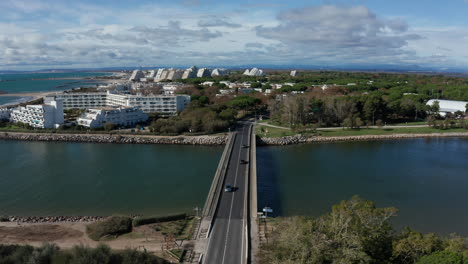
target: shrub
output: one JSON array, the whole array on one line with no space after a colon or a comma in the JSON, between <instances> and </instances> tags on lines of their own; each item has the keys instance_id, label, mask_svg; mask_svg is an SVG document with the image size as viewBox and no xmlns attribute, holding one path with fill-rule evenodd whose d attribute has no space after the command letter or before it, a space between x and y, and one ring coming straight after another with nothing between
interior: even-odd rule
<instances>
[{"instance_id":1,"label":"shrub","mask_svg":"<svg viewBox=\"0 0 468 264\"><path fill-rule=\"evenodd\" d=\"M186 218L186 214L178 214L176 215L167 216L151 217L139 217L134 219L133 222L133 226L137 227L138 226L150 224L155 223L166 222L170 221L174 221L184 219Z\"/></svg>"},{"instance_id":2,"label":"shrub","mask_svg":"<svg viewBox=\"0 0 468 264\"><path fill-rule=\"evenodd\" d=\"M448 264L463 264L463 256L460 254L455 252L445 251L440 251L433 253L430 255L424 256L416 263L419 264L437 264L441 263Z\"/></svg>"},{"instance_id":3,"label":"shrub","mask_svg":"<svg viewBox=\"0 0 468 264\"><path fill-rule=\"evenodd\" d=\"M117 236L123 234L128 233L132 231L132 220L130 217L120 216L112 216L102 221L96 222L88 225L86 228L87 233L90 238L97 241L104 237L109 236Z\"/></svg>"}]
</instances>

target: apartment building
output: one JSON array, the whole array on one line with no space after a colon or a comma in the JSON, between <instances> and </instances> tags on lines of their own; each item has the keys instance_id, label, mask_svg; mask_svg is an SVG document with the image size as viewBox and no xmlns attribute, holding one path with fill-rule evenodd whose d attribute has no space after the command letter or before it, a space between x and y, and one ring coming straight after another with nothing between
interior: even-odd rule
<instances>
[{"instance_id":1,"label":"apartment building","mask_svg":"<svg viewBox=\"0 0 468 264\"><path fill-rule=\"evenodd\" d=\"M136 107L147 113L157 112L169 115L175 114L185 109L190 102L190 96L186 95L151 95L147 96L116 93L106 92L108 93L58 93L44 98L45 103L55 100L62 100L64 109L71 109L76 108L83 109L105 107L116 107L121 106Z\"/></svg>"},{"instance_id":2,"label":"apartment building","mask_svg":"<svg viewBox=\"0 0 468 264\"><path fill-rule=\"evenodd\" d=\"M9 120L10 118L10 113L11 111L9 109L5 108L0 108L0 120Z\"/></svg>"},{"instance_id":3,"label":"apartment building","mask_svg":"<svg viewBox=\"0 0 468 264\"><path fill-rule=\"evenodd\" d=\"M147 121L148 117L142 110L134 107L105 107L101 108L97 108L87 109L85 113L81 117L76 120L78 124L86 127L95 128L103 127L107 123L112 123L119 126L132 126L137 124L143 122Z\"/></svg>"},{"instance_id":4,"label":"apartment building","mask_svg":"<svg viewBox=\"0 0 468 264\"><path fill-rule=\"evenodd\" d=\"M64 123L63 104L61 100L54 100L46 104L36 105L28 105L24 107L19 107L11 110L10 117L10 122L19 122L28 124L33 127L40 128L57 128Z\"/></svg>"}]
</instances>

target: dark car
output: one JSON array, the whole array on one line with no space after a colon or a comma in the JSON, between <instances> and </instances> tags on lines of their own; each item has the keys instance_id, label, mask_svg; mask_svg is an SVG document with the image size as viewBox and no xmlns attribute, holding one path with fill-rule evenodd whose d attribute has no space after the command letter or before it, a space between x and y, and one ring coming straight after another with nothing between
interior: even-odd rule
<instances>
[{"instance_id":1,"label":"dark car","mask_svg":"<svg viewBox=\"0 0 468 264\"><path fill-rule=\"evenodd\" d=\"M249 148L249 146L244 144L243 143L242 148Z\"/></svg>"},{"instance_id":2,"label":"dark car","mask_svg":"<svg viewBox=\"0 0 468 264\"><path fill-rule=\"evenodd\" d=\"M242 159L241 161L240 159L240 164L246 164L249 162L247 161Z\"/></svg>"},{"instance_id":3,"label":"dark car","mask_svg":"<svg viewBox=\"0 0 468 264\"><path fill-rule=\"evenodd\" d=\"M224 190L226 192L232 192L233 191L233 187L229 184L226 184Z\"/></svg>"}]
</instances>

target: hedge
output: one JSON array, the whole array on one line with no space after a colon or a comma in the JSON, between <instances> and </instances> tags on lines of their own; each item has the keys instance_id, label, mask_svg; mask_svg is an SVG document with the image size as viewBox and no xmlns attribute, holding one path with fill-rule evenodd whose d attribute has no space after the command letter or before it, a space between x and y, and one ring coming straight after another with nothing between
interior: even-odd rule
<instances>
[{"instance_id":1,"label":"hedge","mask_svg":"<svg viewBox=\"0 0 468 264\"><path fill-rule=\"evenodd\" d=\"M85 228L90 238L97 241L106 236L117 236L123 234L128 233L132 231L132 220L130 217L120 216L112 216L107 219L90 224Z\"/></svg>"},{"instance_id":2,"label":"hedge","mask_svg":"<svg viewBox=\"0 0 468 264\"><path fill-rule=\"evenodd\" d=\"M137 227L138 226L150 224L155 223L165 222L172 221L181 220L186 218L187 216L185 213L184 214L180 214L167 216L161 216L155 217L157 216L149 217L138 217L133 220L133 226Z\"/></svg>"}]
</instances>

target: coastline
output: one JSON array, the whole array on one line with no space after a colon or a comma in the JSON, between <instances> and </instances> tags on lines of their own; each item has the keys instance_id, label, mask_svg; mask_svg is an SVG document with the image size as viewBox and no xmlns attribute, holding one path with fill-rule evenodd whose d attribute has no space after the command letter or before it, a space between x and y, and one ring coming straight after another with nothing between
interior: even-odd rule
<instances>
[{"instance_id":1,"label":"coastline","mask_svg":"<svg viewBox=\"0 0 468 264\"><path fill-rule=\"evenodd\" d=\"M162 136L140 135L101 134L73 134L47 133L34 133L12 132L4 132L0 134L0 140L38 141L55 142L89 143L138 144L168 144L191 145L224 145L226 142L226 135L202 136Z\"/></svg>"},{"instance_id":2,"label":"coastline","mask_svg":"<svg viewBox=\"0 0 468 264\"><path fill-rule=\"evenodd\" d=\"M274 145L278 146L285 145L291 145L309 143L327 143L351 141L364 141L387 140L414 139L415 138L437 138L444 137L442 138L455 137L468 137L468 132L456 132L450 133L451 132L447 133L406 134L376 135L343 136L328 137L318 136L309 136L311 137L300 135L290 136L273 138L259 137L257 135L257 144L262 145Z\"/></svg>"}]
</instances>

